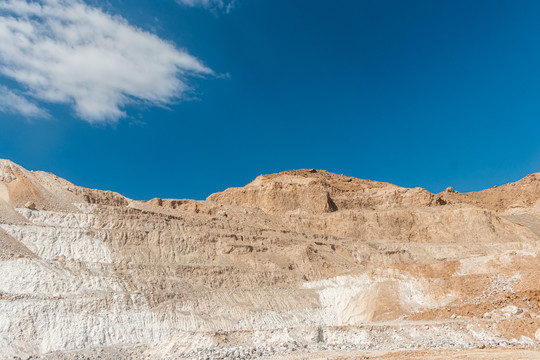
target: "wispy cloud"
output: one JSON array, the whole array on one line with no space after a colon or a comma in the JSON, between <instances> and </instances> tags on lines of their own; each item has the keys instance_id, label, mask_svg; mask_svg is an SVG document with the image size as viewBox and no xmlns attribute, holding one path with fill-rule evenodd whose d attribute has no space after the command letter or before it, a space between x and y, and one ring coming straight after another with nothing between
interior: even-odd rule
<instances>
[{"instance_id":1,"label":"wispy cloud","mask_svg":"<svg viewBox=\"0 0 540 360\"><path fill-rule=\"evenodd\" d=\"M4 86L0 85L0 112L19 114L25 117L32 118L44 117L48 117L48 113L32 102L23 96L19 95L15 93L11 90Z\"/></svg>"},{"instance_id":2,"label":"wispy cloud","mask_svg":"<svg viewBox=\"0 0 540 360\"><path fill-rule=\"evenodd\" d=\"M155 35L132 26L123 18L107 14L78 0L46 0L40 1L0 0L0 73L16 81L26 89L27 93L38 101L71 104L80 118L90 122L116 121L126 115L124 108L127 103L140 102L163 106L181 98L190 90L186 77L213 74L211 70L190 54ZM33 102L13 93L28 104Z\"/></svg>"},{"instance_id":3,"label":"wispy cloud","mask_svg":"<svg viewBox=\"0 0 540 360\"><path fill-rule=\"evenodd\" d=\"M225 11L226 13L230 12L236 1L237 0L177 0L177 2L183 5L191 7L200 7L212 10L216 10Z\"/></svg>"}]
</instances>

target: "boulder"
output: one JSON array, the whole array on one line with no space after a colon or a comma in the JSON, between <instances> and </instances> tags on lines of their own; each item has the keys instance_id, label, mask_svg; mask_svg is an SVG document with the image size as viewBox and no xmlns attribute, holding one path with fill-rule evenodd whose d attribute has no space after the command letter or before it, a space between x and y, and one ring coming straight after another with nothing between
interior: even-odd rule
<instances>
[{"instance_id":1,"label":"boulder","mask_svg":"<svg viewBox=\"0 0 540 360\"><path fill-rule=\"evenodd\" d=\"M36 210L36 204L34 202L30 201L29 201L25 203L25 207L28 209L32 210Z\"/></svg>"}]
</instances>

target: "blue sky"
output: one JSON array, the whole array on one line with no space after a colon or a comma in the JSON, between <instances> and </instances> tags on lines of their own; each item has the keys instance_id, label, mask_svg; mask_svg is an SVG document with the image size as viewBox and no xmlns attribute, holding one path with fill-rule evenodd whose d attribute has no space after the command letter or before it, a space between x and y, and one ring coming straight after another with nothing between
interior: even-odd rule
<instances>
[{"instance_id":1,"label":"blue sky","mask_svg":"<svg viewBox=\"0 0 540 360\"><path fill-rule=\"evenodd\" d=\"M436 193L451 185L458 191L472 191L513 181L540 169L540 1L375 1L177 0L42 1L0 0L0 157L10 159L29 169L50 171L81 186L116 191L134 199L167 198L202 198L231 186L243 186L258 175L299 168L314 168L411 187L420 186Z\"/></svg>"}]
</instances>

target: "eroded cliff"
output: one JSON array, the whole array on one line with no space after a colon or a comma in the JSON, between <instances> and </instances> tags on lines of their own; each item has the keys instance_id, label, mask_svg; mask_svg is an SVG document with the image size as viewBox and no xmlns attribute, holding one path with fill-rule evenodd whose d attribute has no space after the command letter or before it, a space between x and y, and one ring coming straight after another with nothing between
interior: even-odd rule
<instances>
[{"instance_id":1,"label":"eroded cliff","mask_svg":"<svg viewBox=\"0 0 540 360\"><path fill-rule=\"evenodd\" d=\"M205 201L156 199L147 202L130 200L116 193L82 188L46 172L30 172L7 160L0 160L0 333L0 358L24 357L67 358L79 353L89 357L178 358L275 358L351 356L388 356L397 351L467 350L479 353L493 348L528 352L523 357L534 356L540 333L540 266L538 259L540 232L540 174L532 174L518 182L475 193L461 194L450 189L435 195L421 188L407 189L385 183L363 180L316 170L300 170L260 176L248 185L212 195Z\"/></svg>"}]
</instances>

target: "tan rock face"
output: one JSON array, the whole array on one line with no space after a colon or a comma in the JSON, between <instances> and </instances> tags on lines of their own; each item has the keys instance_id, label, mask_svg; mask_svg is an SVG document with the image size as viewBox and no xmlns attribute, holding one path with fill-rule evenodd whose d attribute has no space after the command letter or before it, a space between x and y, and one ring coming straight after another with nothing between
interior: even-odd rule
<instances>
[{"instance_id":1,"label":"tan rock face","mask_svg":"<svg viewBox=\"0 0 540 360\"><path fill-rule=\"evenodd\" d=\"M305 214L316 214L333 212L338 210L385 209L412 206L428 206L433 203L433 194L421 188L405 189L391 184L353 178L341 175L334 174L319 170L299 170L270 175L262 175L243 188L231 188L221 193L211 195L207 200L225 204L259 208L269 213L284 214L291 212L299 212Z\"/></svg>"},{"instance_id":2,"label":"tan rock face","mask_svg":"<svg viewBox=\"0 0 540 360\"><path fill-rule=\"evenodd\" d=\"M326 350L353 352L406 350L415 347L446 348L503 346L514 337L523 346L531 346L540 325L540 266L537 255L540 237L539 176L535 174L517 182L476 193L462 194L448 189L436 196L421 188L411 189L309 169L260 176L243 188L232 188L210 196L206 201L159 199L135 202L116 193L82 188L48 173L31 172L6 160L0 160L0 268L3 278L0 286L0 358L35 354L57 358L71 351L124 349L135 358L193 357L226 358L286 357L298 350L312 355ZM32 201L37 211L24 205Z\"/></svg>"},{"instance_id":3,"label":"tan rock face","mask_svg":"<svg viewBox=\"0 0 540 360\"><path fill-rule=\"evenodd\" d=\"M460 194L460 193L446 191L440 194L445 199L454 202L466 203L501 213L526 210L540 214L540 204L538 195L540 192L540 173L536 173L527 176L519 181L476 192Z\"/></svg>"}]
</instances>

